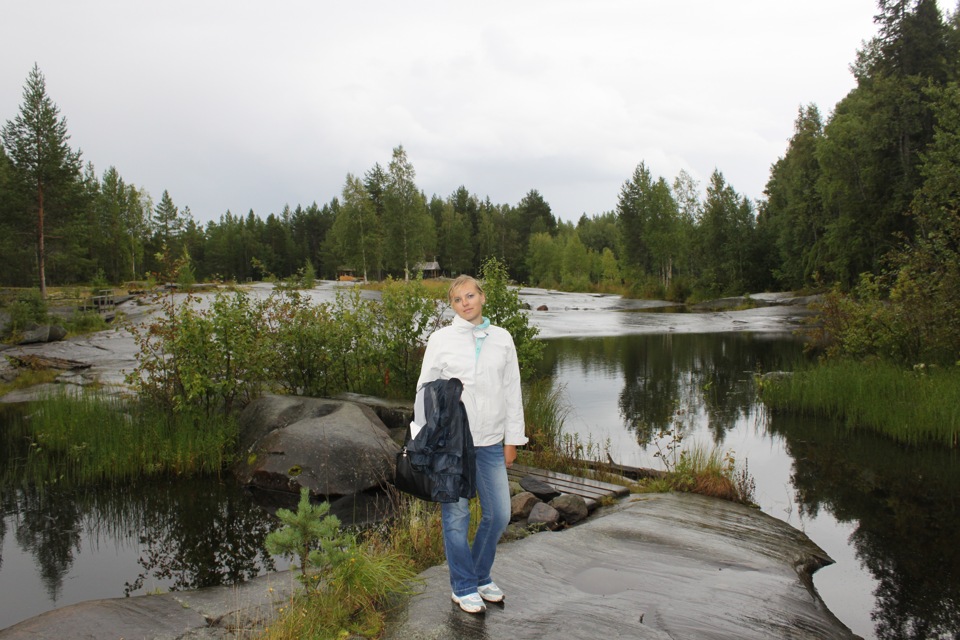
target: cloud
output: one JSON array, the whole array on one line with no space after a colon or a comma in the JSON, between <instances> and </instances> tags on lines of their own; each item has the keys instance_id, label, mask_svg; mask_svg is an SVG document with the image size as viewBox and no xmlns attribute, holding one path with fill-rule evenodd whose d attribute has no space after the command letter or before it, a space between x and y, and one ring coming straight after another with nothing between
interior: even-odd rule
<instances>
[{"instance_id":1,"label":"cloud","mask_svg":"<svg viewBox=\"0 0 960 640\"><path fill-rule=\"evenodd\" d=\"M784 152L799 105L814 102L826 113L855 85L847 69L862 41L875 33L873 0L813 0L803 4L748 0L733 3L651 0L490 2L472 5L435 1L400 3L378 0L355 3L173 1L161 4L97 0L85 3L39 1L10 7L10 29L0 46L0 120L16 116L24 80L35 60L48 79L48 92L67 118L72 140L100 172L114 164L126 181L148 189L157 200L164 189L203 222L231 210L234 214L280 212L284 205L324 203L339 195L348 172L360 176L375 164L388 165L393 147L403 143L426 195L448 195L461 185L497 203L516 204L530 189L538 189L559 216L571 220L613 209L620 187L640 161L670 181L682 168L704 183L716 167L742 195L760 198L771 164Z\"/></svg>"}]
</instances>

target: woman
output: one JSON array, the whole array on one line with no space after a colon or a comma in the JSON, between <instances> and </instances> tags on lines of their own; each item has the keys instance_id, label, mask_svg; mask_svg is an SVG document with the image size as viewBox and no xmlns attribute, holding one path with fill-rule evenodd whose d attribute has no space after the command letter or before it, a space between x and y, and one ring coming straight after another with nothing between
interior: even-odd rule
<instances>
[{"instance_id":1,"label":"woman","mask_svg":"<svg viewBox=\"0 0 960 640\"><path fill-rule=\"evenodd\" d=\"M417 389L436 379L459 378L463 384L461 399L465 408L476 453L476 483L482 514L472 547L468 541L470 512L468 499L441 504L444 546L450 573L453 600L467 613L485 612L485 602L502 602L505 595L490 577L497 545L510 520L511 510L507 469L517 458L517 446L526 444L519 369L515 345L509 332L491 324L482 314L485 296L479 282L470 276L459 276L451 285L448 292L449 301L456 314L452 324L433 333L428 341Z\"/></svg>"}]
</instances>

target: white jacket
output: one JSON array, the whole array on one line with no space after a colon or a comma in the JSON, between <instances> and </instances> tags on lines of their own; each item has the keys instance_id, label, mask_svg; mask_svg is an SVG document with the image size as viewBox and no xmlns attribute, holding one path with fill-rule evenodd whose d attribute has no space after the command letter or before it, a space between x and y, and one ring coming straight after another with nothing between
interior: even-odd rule
<instances>
[{"instance_id":1,"label":"white jacket","mask_svg":"<svg viewBox=\"0 0 960 640\"><path fill-rule=\"evenodd\" d=\"M455 315L451 325L437 330L429 337L417 386L418 394L423 385L437 379L459 378L463 384L461 399L466 411L474 446L490 446L502 442L509 445L522 445L526 442L518 360L512 336L503 328L492 325L485 329L486 334L478 356L473 324Z\"/></svg>"}]
</instances>

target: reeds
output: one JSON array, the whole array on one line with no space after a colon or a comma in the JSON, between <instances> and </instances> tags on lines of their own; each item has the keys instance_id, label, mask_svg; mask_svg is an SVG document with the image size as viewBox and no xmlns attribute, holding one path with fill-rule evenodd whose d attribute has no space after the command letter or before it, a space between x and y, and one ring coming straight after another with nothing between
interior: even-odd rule
<instances>
[{"instance_id":1,"label":"reeds","mask_svg":"<svg viewBox=\"0 0 960 640\"><path fill-rule=\"evenodd\" d=\"M529 439L526 450L536 452L560 452L563 448L563 427L570 410L563 397L564 390L562 386L554 387L552 379L542 378L528 383L524 389L524 414L526 422L526 432Z\"/></svg>"},{"instance_id":2,"label":"reeds","mask_svg":"<svg viewBox=\"0 0 960 640\"><path fill-rule=\"evenodd\" d=\"M835 360L761 383L761 398L771 410L823 417L842 421L848 428L872 430L900 442L913 445L932 442L956 448L960 431L960 367L941 368L918 365L910 371L883 361L860 362L851 360Z\"/></svg>"},{"instance_id":3,"label":"reeds","mask_svg":"<svg viewBox=\"0 0 960 640\"><path fill-rule=\"evenodd\" d=\"M208 473L217 475L232 459L237 433L236 420L224 415L207 416L197 413L178 413L170 415L148 403L91 393L73 396L61 392L30 405L26 436L31 443L23 462L23 478L38 484L61 481L83 484L134 479L139 477L160 475L183 476Z\"/></svg>"}]
</instances>

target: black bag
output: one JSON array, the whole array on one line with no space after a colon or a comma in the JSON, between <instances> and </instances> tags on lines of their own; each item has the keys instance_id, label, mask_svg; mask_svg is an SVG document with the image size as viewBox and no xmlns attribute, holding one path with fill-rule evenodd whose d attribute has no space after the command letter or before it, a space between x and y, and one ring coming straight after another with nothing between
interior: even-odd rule
<instances>
[{"instance_id":1,"label":"black bag","mask_svg":"<svg viewBox=\"0 0 960 640\"><path fill-rule=\"evenodd\" d=\"M413 465L407 452L407 448L405 445L397 455L396 466L395 486L401 491L427 501L432 501L433 482L428 474L418 470Z\"/></svg>"}]
</instances>

